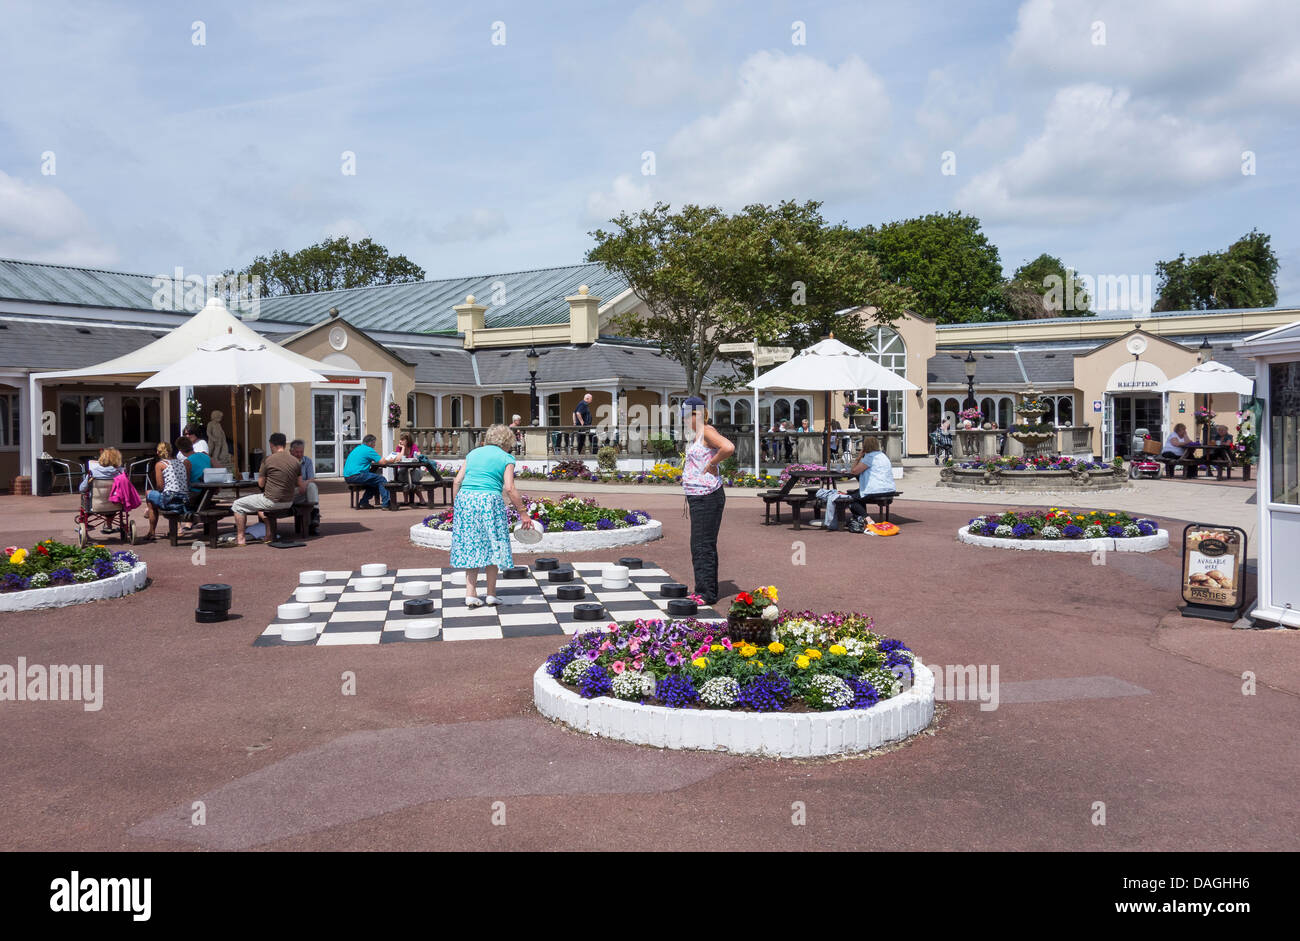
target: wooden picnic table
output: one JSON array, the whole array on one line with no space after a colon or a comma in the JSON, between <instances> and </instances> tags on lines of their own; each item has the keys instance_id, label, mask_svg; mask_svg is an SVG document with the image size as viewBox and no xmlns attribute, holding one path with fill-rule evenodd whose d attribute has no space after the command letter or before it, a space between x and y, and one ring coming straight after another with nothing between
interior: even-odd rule
<instances>
[{"instance_id":1,"label":"wooden picnic table","mask_svg":"<svg viewBox=\"0 0 1300 941\"><path fill-rule=\"evenodd\" d=\"M1218 479L1223 479L1226 471L1230 477L1230 470L1232 466L1231 449L1229 445L1214 445L1194 444L1186 447L1182 457L1175 460L1161 458L1166 464L1167 476L1172 477L1176 466L1181 465L1184 469L1184 477L1194 478L1198 476L1199 465L1205 465L1216 471Z\"/></svg>"}]
</instances>

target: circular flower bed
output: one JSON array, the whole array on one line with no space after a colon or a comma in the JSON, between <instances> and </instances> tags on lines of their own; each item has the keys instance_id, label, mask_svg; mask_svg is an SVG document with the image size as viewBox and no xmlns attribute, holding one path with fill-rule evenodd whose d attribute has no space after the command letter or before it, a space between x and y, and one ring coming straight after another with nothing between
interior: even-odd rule
<instances>
[{"instance_id":1,"label":"circular flower bed","mask_svg":"<svg viewBox=\"0 0 1300 941\"><path fill-rule=\"evenodd\" d=\"M810 755L866 750L917 733L933 716L933 676L903 643L875 634L871 619L858 614L785 613L776 621L775 638L767 644L731 641L723 623L694 620L639 620L578 633L538 671L533 688L539 711L586 731L663 747L717 748L751 754Z\"/></svg>"},{"instance_id":2,"label":"circular flower bed","mask_svg":"<svg viewBox=\"0 0 1300 941\"><path fill-rule=\"evenodd\" d=\"M638 544L662 538L662 525L643 510L602 507L595 499L566 494L557 500L533 499L521 494L529 515L543 534L541 542L530 544L521 543L512 537L512 550L523 552L576 551ZM422 523L411 527L411 539L415 544L435 548L449 549L454 520L454 507L426 518ZM507 505L506 512L511 527L520 519L513 506Z\"/></svg>"},{"instance_id":3,"label":"circular flower bed","mask_svg":"<svg viewBox=\"0 0 1300 941\"><path fill-rule=\"evenodd\" d=\"M524 480L573 481L631 484L679 484L682 473L681 467L664 462L656 463L651 469L643 471L617 471L610 473L603 473L591 468L582 460L571 460L557 463L546 471L516 470L516 479ZM755 475L751 473L738 471L723 476L725 486L747 488L768 487L777 485L780 481L775 475L767 474Z\"/></svg>"},{"instance_id":4,"label":"circular flower bed","mask_svg":"<svg viewBox=\"0 0 1300 941\"><path fill-rule=\"evenodd\" d=\"M1076 459L1057 455L1049 457L1017 457L971 460L960 462L947 461L941 470L938 487L983 490L1036 490L1043 491L1088 489L1093 490L1121 489L1131 486L1121 463L1107 463L1084 459Z\"/></svg>"},{"instance_id":5,"label":"circular flower bed","mask_svg":"<svg viewBox=\"0 0 1300 941\"><path fill-rule=\"evenodd\" d=\"M1003 544L1012 548L1036 548L1057 551L1091 551L1097 548L1113 548L1123 551L1148 551L1166 546L1169 536L1151 519L1136 517L1122 511L1071 511L1053 507L1045 511L1012 511L975 517L959 531L959 539L964 542L986 546Z\"/></svg>"},{"instance_id":6,"label":"circular flower bed","mask_svg":"<svg viewBox=\"0 0 1300 941\"><path fill-rule=\"evenodd\" d=\"M1082 470L1097 471L1114 470L1114 464L1086 459L1077 459L1059 455L1053 456L1021 457L1003 457L987 459L979 459L959 462L951 460L945 461L945 466L966 470L981 470L1024 471L1028 470L1051 471L1061 471Z\"/></svg>"},{"instance_id":7,"label":"circular flower bed","mask_svg":"<svg viewBox=\"0 0 1300 941\"><path fill-rule=\"evenodd\" d=\"M102 545L81 548L47 539L28 549L11 546L6 548L0 567L0 610L11 611L68 605L125 594L143 587L147 574L147 566L131 551L112 552Z\"/></svg>"}]
</instances>

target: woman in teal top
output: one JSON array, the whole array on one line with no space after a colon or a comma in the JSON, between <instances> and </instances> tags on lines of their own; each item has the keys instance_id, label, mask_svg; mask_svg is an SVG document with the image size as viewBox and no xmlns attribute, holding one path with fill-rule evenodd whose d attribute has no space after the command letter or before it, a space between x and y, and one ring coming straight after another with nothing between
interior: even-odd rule
<instances>
[{"instance_id":1,"label":"woman in teal top","mask_svg":"<svg viewBox=\"0 0 1300 941\"><path fill-rule=\"evenodd\" d=\"M520 517L522 527L531 528L533 524L515 487L513 448L515 444L514 434L504 424L494 424L487 429L484 445L471 451L457 473L453 486L453 524L450 560L450 567L466 569L466 606L473 609L485 603L476 596L478 569L486 569L487 591L486 604L496 605L495 587L499 569L513 566L509 528L503 496L510 499Z\"/></svg>"}]
</instances>

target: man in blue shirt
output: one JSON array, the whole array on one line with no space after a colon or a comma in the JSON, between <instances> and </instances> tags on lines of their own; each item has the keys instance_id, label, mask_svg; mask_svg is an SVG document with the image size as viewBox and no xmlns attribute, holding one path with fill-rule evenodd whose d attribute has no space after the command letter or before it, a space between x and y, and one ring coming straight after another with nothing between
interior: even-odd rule
<instances>
[{"instance_id":1,"label":"man in blue shirt","mask_svg":"<svg viewBox=\"0 0 1300 941\"><path fill-rule=\"evenodd\" d=\"M191 496L198 496L202 491L196 486L203 481L205 470L211 467L210 454L195 451L189 437L182 435L183 442L180 446L180 453L189 463L189 480Z\"/></svg>"},{"instance_id":2,"label":"man in blue shirt","mask_svg":"<svg viewBox=\"0 0 1300 941\"><path fill-rule=\"evenodd\" d=\"M367 487L358 504L358 509L370 509L370 500L377 492L383 509L388 507L390 498L389 491L385 488L386 479L382 474L371 471L372 465L385 465L389 463L373 447L377 439L373 434L364 436L362 444L354 448L346 459L343 471L345 481L350 485Z\"/></svg>"}]
</instances>

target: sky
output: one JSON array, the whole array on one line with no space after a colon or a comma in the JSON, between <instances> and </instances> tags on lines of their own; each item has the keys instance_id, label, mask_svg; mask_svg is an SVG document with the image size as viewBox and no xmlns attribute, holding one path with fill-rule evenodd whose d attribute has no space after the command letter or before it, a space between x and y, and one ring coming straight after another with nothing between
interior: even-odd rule
<instances>
[{"instance_id":1,"label":"sky","mask_svg":"<svg viewBox=\"0 0 1300 941\"><path fill-rule=\"evenodd\" d=\"M827 219L859 226L954 209L976 215L1001 256L1006 274L1043 251L1092 276L1151 276L1158 260L1222 249L1254 228L1269 234L1280 261L1279 306L1300 304L1300 5L1291 0L1053 0L873 3L659 0L641 5L586 2L458 3L276 2L108 3L0 2L0 256L155 274L216 274L278 249L295 250L329 236L371 237L440 278L577 264L593 244L590 233L622 210L695 201L737 211L748 203L817 199Z\"/></svg>"}]
</instances>

